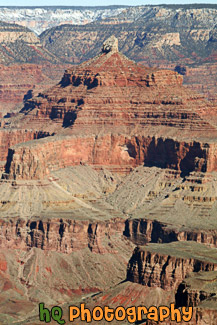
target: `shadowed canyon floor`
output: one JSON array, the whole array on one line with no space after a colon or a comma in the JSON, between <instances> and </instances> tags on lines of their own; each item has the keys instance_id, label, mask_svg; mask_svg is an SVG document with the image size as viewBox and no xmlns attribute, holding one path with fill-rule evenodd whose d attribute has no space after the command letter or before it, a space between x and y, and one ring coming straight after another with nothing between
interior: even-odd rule
<instances>
[{"instance_id":1,"label":"shadowed canyon floor","mask_svg":"<svg viewBox=\"0 0 217 325\"><path fill-rule=\"evenodd\" d=\"M194 305L194 315L190 324L215 324L216 315L217 229L216 208L217 186L217 108L201 95L189 91L182 86L182 76L173 71L146 68L133 62L119 52L117 39L112 35L103 45L100 53L94 58L79 65L66 70L59 84L27 100L20 112L7 118L7 122L0 128L1 190L0 209L0 313L3 319L2 324L40 324L38 317L38 302L46 302L47 306L62 305L66 315L68 305L84 302L91 308L97 305L126 306L143 304L147 306L174 303L179 307ZM155 324L148 320L145 324Z\"/></svg>"}]
</instances>

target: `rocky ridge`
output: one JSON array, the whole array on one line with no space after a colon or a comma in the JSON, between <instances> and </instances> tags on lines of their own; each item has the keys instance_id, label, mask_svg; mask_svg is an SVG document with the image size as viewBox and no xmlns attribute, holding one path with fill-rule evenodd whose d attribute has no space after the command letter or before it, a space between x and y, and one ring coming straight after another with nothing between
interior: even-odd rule
<instances>
[{"instance_id":1,"label":"rocky ridge","mask_svg":"<svg viewBox=\"0 0 217 325\"><path fill-rule=\"evenodd\" d=\"M207 5L201 8L201 5L189 6L167 6L153 6L131 7L126 9L117 16L97 22L81 26L67 24L47 30L40 35L40 39L47 49L69 62L76 61L82 62L97 54L100 49L100 43L112 34L118 38L120 50L131 59L144 62L147 65L160 65L172 63L188 64L203 62L211 62L215 61L216 45L215 39L216 35L215 29L216 21L216 7ZM64 42L65 53L62 52L63 42ZM82 47L80 42L82 39Z\"/></svg>"},{"instance_id":2,"label":"rocky ridge","mask_svg":"<svg viewBox=\"0 0 217 325\"><path fill-rule=\"evenodd\" d=\"M42 7L30 7L26 8L12 7L0 7L0 20L11 23L15 23L31 29L37 34L39 34L48 28L63 24L72 24L76 25L89 23L93 21L98 21L104 18L117 15L124 10L126 6L109 6L107 7Z\"/></svg>"}]
</instances>

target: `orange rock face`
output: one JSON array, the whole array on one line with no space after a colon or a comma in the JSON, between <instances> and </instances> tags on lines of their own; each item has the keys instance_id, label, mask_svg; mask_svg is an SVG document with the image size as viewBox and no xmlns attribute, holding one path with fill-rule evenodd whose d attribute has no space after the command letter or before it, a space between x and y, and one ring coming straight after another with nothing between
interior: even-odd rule
<instances>
[{"instance_id":1,"label":"orange rock face","mask_svg":"<svg viewBox=\"0 0 217 325\"><path fill-rule=\"evenodd\" d=\"M1 161L5 161L8 155L8 148L16 144L25 142L39 138L41 138L50 134L46 132L43 133L31 130L17 129L11 129L13 130L7 129L0 129L0 159Z\"/></svg>"}]
</instances>

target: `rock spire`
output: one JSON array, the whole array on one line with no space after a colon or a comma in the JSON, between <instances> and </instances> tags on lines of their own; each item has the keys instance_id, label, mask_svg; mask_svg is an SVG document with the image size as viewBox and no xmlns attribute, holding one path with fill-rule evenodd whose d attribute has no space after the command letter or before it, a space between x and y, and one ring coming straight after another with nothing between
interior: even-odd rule
<instances>
[{"instance_id":1,"label":"rock spire","mask_svg":"<svg viewBox=\"0 0 217 325\"><path fill-rule=\"evenodd\" d=\"M110 37L103 43L102 50L103 53L114 52L118 52L118 39L113 35Z\"/></svg>"}]
</instances>

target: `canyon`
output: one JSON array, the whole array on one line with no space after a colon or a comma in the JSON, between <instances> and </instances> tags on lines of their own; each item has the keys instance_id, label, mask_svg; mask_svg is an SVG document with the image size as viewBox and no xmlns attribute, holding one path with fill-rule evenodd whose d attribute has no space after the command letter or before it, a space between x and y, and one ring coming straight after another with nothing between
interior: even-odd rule
<instances>
[{"instance_id":1,"label":"canyon","mask_svg":"<svg viewBox=\"0 0 217 325\"><path fill-rule=\"evenodd\" d=\"M0 136L0 186L1 190L0 211L0 309L3 324L40 324L38 316L38 303L44 301L48 307L60 304L66 316L68 305L84 303L92 309L96 306L147 306L175 303L177 307L193 306L194 314L190 324L198 325L215 324L217 313L216 303L217 241L216 206L217 158L217 121L215 57L215 7L199 8L142 7L116 9L114 17L103 19L98 14L87 19L100 19L81 26L65 25L54 27L37 36L28 28L6 23L0 24L0 61L1 65L0 106L1 119ZM41 31L48 26L39 22L34 27ZM139 34L145 17L148 23ZM16 22L26 25L20 17ZM172 21L173 31L167 27ZM144 319L147 325L155 323ZM173 324L168 318L164 324Z\"/></svg>"},{"instance_id":2,"label":"canyon","mask_svg":"<svg viewBox=\"0 0 217 325\"><path fill-rule=\"evenodd\" d=\"M216 107L214 101L208 101L205 96L183 87L183 76L175 71L146 67L131 60L120 52L116 36L112 36L103 43L97 56L79 65L68 67L57 84L26 97L23 107L3 117L0 132L1 143L0 152L1 165L0 236L1 249L0 256L0 311L3 316L3 324L40 324L38 317L38 303L46 300L46 306L61 305L66 316L68 305L84 303L89 307L109 305L114 308L121 304L125 307L142 305L146 306L175 303L177 307L194 306L193 324L215 324L216 310L217 230L216 226L217 138ZM42 70L38 69L37 76L40 84ZM203 278L203 288L198 284ZM171 324L170 320L166 320L165 324Z\"/></svg>"},{"instance_id":3,"label":"canyon","mask_svg":"<svg viewBox=\"0 0 217 325\"><path fill-rule=\"evenodd\" d=\"M208 98L216 101L216 28L216 5L206 4L191 4L187 5L175 5L147 6L131 7L127 8L117 15L87 24L83 25L75 25L65 24L48 29L41 33L40 39L44 47L53 53L66 63L80 63L94 56L99 52L101 42L113 34L118 38L121 52L137 62L141 62L145 66L162 68L167 69L174 69L180 66L185 68L184 83L188 87L200 92Z\"/></svg>"}]
</instances>

